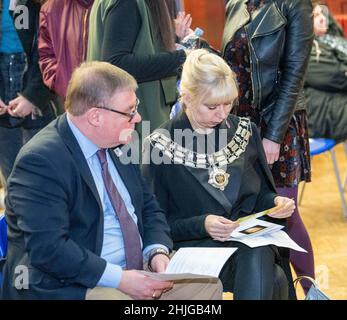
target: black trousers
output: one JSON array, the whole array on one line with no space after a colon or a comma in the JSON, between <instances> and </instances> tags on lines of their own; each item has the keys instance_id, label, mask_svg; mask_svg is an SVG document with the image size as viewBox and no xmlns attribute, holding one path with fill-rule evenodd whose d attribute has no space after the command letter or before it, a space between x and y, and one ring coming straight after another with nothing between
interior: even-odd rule
<instances>
[{"instance_id":1,"label":"black trousers","mask_svg":"<svg viewBox=\"0 0 347 320\"><path fill-rule=\"evenodd\" d=\"M184 247L232 247L237 249L225 264L222 269L219 276L223 284L223 292L233 292L235 300L295 300L296 298L289 262L289 250L286 248L278 248L275 246L266 246L255 248L251 248L239 242L233 241L227 241L223 242L212 240L211 238L191 241L183 241L174 243L175 250Z\"/></svg>"},{"instance_id":2,"label":"black trousers","mask_svg":"<svg viewBox=\"0 0 347 320\"><path fill-rule=\"evenodd\" d=\"M238 247L237 251L232 255L223 268L220 274L220 278L223 284L224 291L231 291L234 295L234 300L284 300L288 299L288 281L284 271L280 265L278 249L274 246L266 246L255 248L251 248L238 242L229 242L223 244L232 247Z\"/></svg>"}]
</instances>

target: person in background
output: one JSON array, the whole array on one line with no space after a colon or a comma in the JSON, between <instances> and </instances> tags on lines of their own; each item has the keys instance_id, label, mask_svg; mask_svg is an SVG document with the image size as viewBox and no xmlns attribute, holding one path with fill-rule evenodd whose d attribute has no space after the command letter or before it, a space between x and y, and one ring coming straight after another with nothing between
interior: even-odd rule
<instances>
[{"instance_id":1,"label":"person in background","mask_svg":"<svg viewBox=\"0 0 347 320\"><path fill-rule=\"evenodd\" d=\"M89 300L98 299L122 300L127 299L203 299L207 300L222 299L222 288L220 282L212 278L175 283L155 280L141 273L146 262L153 272L164 272L169 262L169 254L172 244L166 219L155 198L141 176L138 165L124 163L113 149L130 142L130 133L142 118L137 111L138 100L135 94L137 86L135 79L125 71L104 62L84 63L74 71L68 87L66 99L66 113L59 117L38 134L21 150L9 181L8 194L6 201L6 219L8 227L8 253L3 272L3 278L0 299L85 299ZM22 269L27 268L29 274L27 288L15 280L19 264Z\"/></svg>"},{"instance_id":2,"label":"person in background","mask_svg":"<svg viewBox=\"0 0 347 320\"><path fill-rule=\"evenodd\" d=\"M148 0L95 0L90 17L90 28L89 32L88 61L98 60L108 62L125 70L134 76L139 84L137 95L140 101L139 110L143 119L150 122L151 131L169 118L170 107L177 99L176 85L178 72L186 57L185 50L175 50L175 28L168 9L166 1ZM186 29L190 28L188 16L187 21ZM183 31L182 36L187 32Z\"/></svg>"},{"instance_id":3,"label":"person in background","mask_svg":"<svg viewBox=\"0 0 347 320\"><path fill-rule=\"evenodd\" d=\"M229 115L233 105L238 96L236 80L234 74L222 58L199 48L189 54L183 68L181 82L181 95L182 111L173 119L165 123L145 139L142 171L166 214L174 243L174 248L189 247L234 247L238 249L226 263L219 276L223 284L224 291L232 291L234 299L258 299L262 300L287 299L289 286L292 282L288 259L286 265L275 245L252 248L235 241L228 241L230 235L239 225L237 220L250 214L277 206L282 206L267 218L276 223L282 223L294 212L294 200L276 195L271 173L267 165L258 130L248 119Z\"/></svg>"},{"instance_id":4,"label":"person in background","mask_svg":"<svg viewBox=\"0 0 347 320\"><path fill-rule=\"evenodd\" d=\"M37 37L39 12L42 1L26 0L2 0L0 4L0 116L0 170L4 179L2 183L5 186L20 148L40 129L53 120L56 115L53 93L44 85L38 63ZM28 23L27 27L20 25Z\"/></svg>"},{"instance_id":5,"label":"person in background","mask_svg":"<svg viewBox=\"0 0 347 320\"><path fill-rule=\"evenodd\" d=\"M65 99L67 87L73 71L81 62L85 61L87 53L88 36L89 16L94 0L48 0L41 8L40 16L39 39L39 62L45 84L63 99Z\"/></svg>"},{"instance_id":6,"label":"person in background","mask_svg":"<svg viewBox=\"0 0 347 320\"><path fill-rule=\"evenodd\" d=\"M312 5L310 0L233 0L228 2L226 10L226 19L222 43L222 50L223 56L232 70L236 73L239 86L239 105L234 109L237 115L250 118L261 130L261 135L266 157L274 178L278 194L294 199L297 204L298 186L301 181L309 182L311 178L310 157L306 105L303 89L304 79L312 46L313 36ZM315 278L313 252L311 242L307 231L296 207L294 213L288 220L288 233L298 244L307 250L308 254L290 250L290 260L298 276L305 275ZM311 284L303 280L302 284L306 293Z\"/></svg>"},{"instance_id":7,"label":"person in background","mask_svg":"<svg viewBox=\"0 0 347 320\"><path fill-rule=\"evenodd\" d=\"M319 5L323 6L323 11L325 11L326 17L324 18L327 18L328 30L324 33L334 36L340 37L344 37L344 31L342 27L331 13L329 9L329 4L324 0L311 0L313 7L314 7L319 4Z\"/></svg>"},{"instance_id":8,"label":"person in background","mask_svg":"<svg viewBox=\"0 0 347 320\"><path fill-rule=\"evenodd\" d=\"M305 92L308 108L308 115L309 131L310 137L317 138L330 138L340 142L347 140L347 40L339 36L327 36L328 28L327 20L328 16L321 5L316 4L313 9L315 37L305 80Z\"/></svg>"}]
</instances>

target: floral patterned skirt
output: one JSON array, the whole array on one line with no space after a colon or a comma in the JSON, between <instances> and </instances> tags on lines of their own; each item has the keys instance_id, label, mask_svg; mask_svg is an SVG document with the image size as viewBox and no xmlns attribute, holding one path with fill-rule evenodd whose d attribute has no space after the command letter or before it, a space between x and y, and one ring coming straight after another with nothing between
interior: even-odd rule
<instances>
[{"instance_id":1,"label":"floral patterned skirt","mask_svg":"<svg viewBox=\"0 0 347 320\"><path fill-rule=\"evenodd\" d=\"M300 110L295 112L291 119L280 150L279 160L274 163L271 169L275 181L276 187L294 187L298 186L299 182L303 181L307 182L311 181L311 174L310 153L308 131L307 115L305 110Z\"/></svg>"}]
</instances>

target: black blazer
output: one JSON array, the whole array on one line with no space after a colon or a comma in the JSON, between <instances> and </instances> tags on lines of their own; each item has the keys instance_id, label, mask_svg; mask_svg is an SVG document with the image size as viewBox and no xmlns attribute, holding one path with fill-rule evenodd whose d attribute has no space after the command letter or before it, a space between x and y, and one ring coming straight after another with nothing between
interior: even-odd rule
<instances>
[{"instance_id":1,"label":"black blazer","mask_svg":"<svg viewBox=\"0 0 347 320\"><path fill-rule=\"evenodd\" d=\"M95 287L102 275L106 266L106 261L100 257L103 243L104 221L103 211L94 181L85 158L67 123L66 114L55 120L40 132L22 148L8 182L8 195L6 199L6 218L8 225L8 254L3 273L2 299L85 299L86 289ZM172 245L165 216L143 180L136 165L123 165L112 151L111 156L130 194L138 220L138 224L144 247L151 244L160 243L171 249ZM29 267L29 290L18 290L14 287L16 280L15 269L19 264Z\"/></svg>"},{"instance_id":2,"label":"black blazer","mask_svg":"<svg viewBox=\"0 0 347 320\"><path fill-rule=\"evenodd\" d=\"M245 151L240 158L227 167L227 171L230 175L229 183L224 192L208 184L208 171L204 169L198 169L176 164L167 164L155 165L152 160L149 164L142 164L142 170L143 174L150 184L167 216L176 248L189 245L197 246L202 240L206 246L205 240L209 239L215 243L206 232L204 225L205 218L209 214L216 214L234 220L254 212L270 208L274 206L275 189L272 176L267 164L258 130L252 123L252 135ZM176 118L164 124L162 128L168 130L172 138L175 129L181 129L192 128L184 111ZM238 117L231 115L227 118L231 126L229 130L223 122L219 129L228 129L228 142L232 138L238 125ZM149 152L153 149L146 140L143 161L149 159Z\"/></svg>"},{"instance_id":3,"label":"black blazer","mask_svg":"<svg viewBox=\"0 0 347 320\"><path fill-rule=\"evenodd\" d=\"M268 167L259 132L256 126L252 123L252 135L246 150L239 159L228 165L227 171L230 175L228 185L223 192L208 184L208 170L192 168L177 164L154 164L151 154L153 148L149 143L148 139L145 140L143 155L142 173L156 195L160 205L165 212L168 220L175 249L182 247L211 247L226 246L230 244L213 240L206 232L204 224L205 219L208 214L220 215L230 219L235 220L246 215L273 207L276 192L271 172ZM289 262L289 250L285 248L278 248L279 254L279 263L284 270L288 279L290 300L296 298ZM187 117L183 111L175 118L163 124L161 128L166 129L171 139L174 135L174 129L192 129ZM235 132L239 122L239 118L231 114L228 119L229 129L224 121L218 129L227 129L228 143ZM274 223L286 225L286 220L267 217L265 219ZM188 148L188 144L183 146Z\"/></svg>"}]
</instances>

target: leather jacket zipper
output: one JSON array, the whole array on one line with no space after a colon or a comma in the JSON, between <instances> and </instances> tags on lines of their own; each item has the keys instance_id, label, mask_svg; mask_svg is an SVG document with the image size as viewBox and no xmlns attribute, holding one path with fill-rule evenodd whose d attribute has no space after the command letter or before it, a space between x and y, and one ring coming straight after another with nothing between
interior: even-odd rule
<instances>
[{"instance_id":1,"label":"leather jacket zipper","mask_svg":"<svg viewBox=\"0 0 347 320\"><path fill-rule=\"evenodd\" d=\"M259 102L259 97L258 93L255 92L254 82L253 71L253 65L252 52L254 52L254 49L251 43L251 39L249 36L248 31L246 26L245 25L245 29L248 40L248 44L250 61L250 68L251 80L253 95L253 99L252 104L258 108L255 97L257 94L257 99ZM258 67L257 69L257 74L258 88L259 86L259 82ZM258 62L256 56L255 56L257 64L258 64Z\"/></svg>"},{"instance_id":2,"label":"leather jacket zipper","mask_svg":"<svg viewBox=\"0 0 347 320\"><path fill-rule=\"evenodd\" d=\"M256 102L255 95L253 80L252 82L253 94L253 98L254 102L253 102L257 109L260 109L260 106L258 102L260 101L261 93L261 87L259 71L259 62L257 58L256 54L254 54L256 61L256 77L258 85L257 100ZM255 52L251 42L251 40L249 40L250 53L251 71L251 76L253 73L253 62L251 56L252 58L252 52Z\"/></svg>"}]
</instances>

